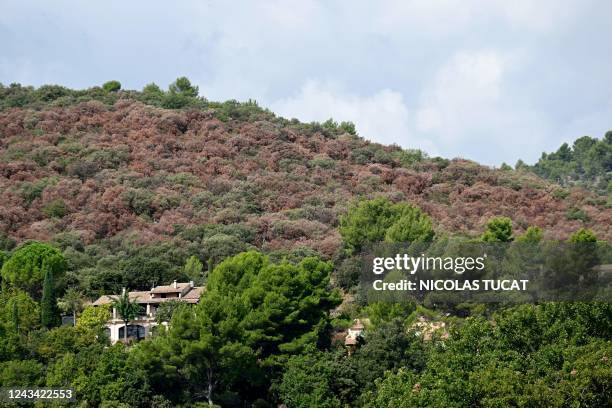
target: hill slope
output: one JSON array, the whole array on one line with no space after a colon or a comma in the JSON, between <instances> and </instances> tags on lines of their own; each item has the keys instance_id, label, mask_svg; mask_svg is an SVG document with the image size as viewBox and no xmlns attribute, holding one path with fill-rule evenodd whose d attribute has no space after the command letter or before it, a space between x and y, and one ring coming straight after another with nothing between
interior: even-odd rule
<instances>
[{"instance_id":1,"label":"hill slope","mask_svg":"<svg viewBox=\"0 0 612 408\"><path fill-rule=\"evenodd\" d=\"M604 195L612 193L612 131L608 131L601 140L587 136L577 138L571 147L566 143L562 144L556 152L544 153L535 165L527 166L520 160L517 164L517 168L527 168L542 177L565 186L579 185Z\"/></svg>"},{"instance_id":2,"label":"hill slope","mask_svg":"<svg viewBox=\"0 0 612 408\"><path fill-rule=\"evenodd\" d=\"M77 231L85 243L137 231L145 243L175 235L184 226L212 223L230 224L245 223L255 230L257 244L272 248L306 244L330 255L339 244L335 229L337 217L354 197L381 194L416 203L432 216L442 229L468 233L479 231L486 220L493 215L507 215L515 221L519 230L534 223L562 238L585 223L603 237L609 237L611 213L585 191L573 190L568 195L556 193L558 187L525 173L493 170L464 160L421 159L396 147L373 144L339 130L285 121L259 109L246 118L220 120L217 109L168 110L145 105L129 98L129 94L109 106L95 100L65 107L44 107L39 110L16 108L0 111L0 191L3 198L0 210L0 230L17 239L49 239L60 231ZM568 219L568 211L577 207L587 215L584 221Z\"/></svg>"},{"instance_id":3,"label":"hill slope","mask_svg":"<svg viewBox=\"0 0 612 408\"><path fill-rule=\"evenodd\" d=\"M601 239L611 239L612 212L606 205L605 199L580 188L564 189L525 170L497 170L459 159L428 158L420 152L371 143L355 135L351 124L330 122L305 124L280 118L252 103L213 103L199 97L162 93L153 98L145 92L105 92L96 87L86 91L72 91L57 87L37 88L0 87L0 251L28 239L50 241L61 248L69 260L68 280L86 289L87 294L105 293L121 287L148 288L151 284L184 278L181 267L192 254L212 265L226 257L253 247L282 256L300 256L315 251L330 259L341 246L337 220L354 198L385 196L395 201L410 201L431 215L439 233L480 234L489 218L500 215L511 217L517 234L530 225L541 226L549 237L562 239L581 227L592 228ZM162 106L180 106L173 110Z\"/></svg>"}]
</instances>

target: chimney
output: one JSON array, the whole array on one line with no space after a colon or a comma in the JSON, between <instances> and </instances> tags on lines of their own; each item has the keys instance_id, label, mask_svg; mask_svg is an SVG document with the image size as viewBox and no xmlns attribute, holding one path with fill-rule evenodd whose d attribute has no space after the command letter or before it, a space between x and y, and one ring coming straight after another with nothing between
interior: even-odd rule
<instances>
[{"instance_id":1,"label":"chimney","mask_svg":"<svg viewBox=\"0 0 612 408\"><path fill-rule=\"evenodd\" d=\"M175 279L173 282L173 286L176 290L177 286L177 282Z\"/></svg>"},{"instance_id":2,"label":"chimney","mask_svg":"<svg viewBox=\"0 0 612 408\"><path fill-rule=\"evenodd\" d=\"M194 281L192 280L188 282L190 283L189 284L190 288L193 288L194 286Z\"/></svg>"}]
</instances>

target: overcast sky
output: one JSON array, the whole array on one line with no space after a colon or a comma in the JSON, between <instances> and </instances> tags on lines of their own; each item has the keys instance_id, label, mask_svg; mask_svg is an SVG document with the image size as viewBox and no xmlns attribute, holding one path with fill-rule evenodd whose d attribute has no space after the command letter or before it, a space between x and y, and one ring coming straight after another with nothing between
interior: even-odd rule
<instances>
[{"instance_id":1,"label":"overcast sky","mask_svg":"<svg viewBox=\"0 0 612 408\"><path fill-rule=\"evenodd\" d=\"M331 118L356 122L358 132L367 139L408 148L420 148L432 155L469 158L486 164L515 163L518 157L533 163L541 154L583 135L600 137L612 127L612 1L522 1L416 0L392 1L210 1L0 1L0 83L18 82L29 85L56 84L83 89L116 78L125 88L138 89L153 81L164 88L178 76L185 75L200 87L200 94L211 100L254 99L282 116L309 121Z\"/></svg>"}]
</instances>

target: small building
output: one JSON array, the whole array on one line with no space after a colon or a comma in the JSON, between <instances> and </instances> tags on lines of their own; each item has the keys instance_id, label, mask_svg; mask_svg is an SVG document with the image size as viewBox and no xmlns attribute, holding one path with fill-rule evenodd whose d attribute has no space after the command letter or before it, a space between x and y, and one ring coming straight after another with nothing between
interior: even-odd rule
<instances>
[{"instance_id":1,"label":"small building","mask_svg":"<svg viewBox=\"0 0 612 408\"><path fill-rule=\"evenodd\" d=\"M364 330L364 326L359 319L355 319L353 324L348 330L344 343L348 350L349 356L354 351L359 343L359 341L362 336Z\"/></svg>"},{"instance_id":2,"label":"small building","mask_svg":"<svg viewBox=\"0 0 612 408\"><path fill-rule=\"evenodd\" d=\"M444 340L448 339L449 335L448 331L446 327L446 323L442 321L432 321L425 316L419 316L416 322L411 326L415 331L415 335L422 336L424 341L431 341L436 334L440 339Z\"/></svg>"},{"instance_id":3,"label":"small building","mask_svg":"<svg viewBox=\"0 0 612 408\"><path fill-rule=\"evenodd\" d=\"M195 287L193 281L185 283L174 281L171 285L157 286L148 291L132 291L128 293L130 300L135 301L141 306L142 314L135 319L130 321L127 327L127 336L129 340L139 340L151 335L153 327L158 325L156 314L158 306L162 303L170 301L179 301L191 304L197 304L204 289L203 287ZM118 314L116 309L113 306L111 319L106 323L106 332L112 343L119 341L124 339L125 329L125 323ZM104 295L97 299L92 306L98 306L106 304L111 304L118 295ZM162 325L167 325L169 322L161 322Z\"/></svg>"}]
</instances>

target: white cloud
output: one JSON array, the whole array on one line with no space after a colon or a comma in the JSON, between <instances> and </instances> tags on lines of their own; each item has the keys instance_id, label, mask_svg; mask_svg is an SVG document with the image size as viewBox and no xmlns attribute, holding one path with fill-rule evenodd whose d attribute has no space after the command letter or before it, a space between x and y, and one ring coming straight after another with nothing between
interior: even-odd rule
<instances>
[{"instance_id":1,"label":"white cloud","mask_svg":"<svg viewBox=\"0 0 612 408\"><path fill-rule=\"evenodd\" d=\"M296 117L304 121L325 121L331 117L338 121L352 121L360 134L369 139L382 143L390 144L395 143L404 147L424 149L431 154L435 154L438 150L436 146L428 140L416 138L411 127L411 115L404 101L402 94L396 91L384 89L371 95L362 96L345 91L337 84L328 82L324 83L310 80L302 86L297 94L291 97L279 100L271 104L271 109L281 115L289 118Z\"/></svg>"},{"instance_id":2,"label":"white cloud","mask_svg":"<svg viewBox=\"0 0 612 408\"><path fill-rule=\"evenodd\" d=\"M272 1L266 1L259 4L260 9L271 23L280 25L290 29L302 29L311 27L312 22L319 7L318 2L311 0L274 0Z\"/></svg>"},{"instance_id":3,"label":"white cloud","mask_svg":"<svg viewBox=\"0 0 612 408\"><path fill-rule=\"evenodd\" d=\"M19 81L26 84L56 83L74 87L88 87L115 78L127 88L139 88L152 81L164 86L183 74L199 86L203 95L212 100L253 99L285 116L295 116L305 120L353 120L362 136L385 143L396 143L406 147L420 147L433 154L468 157L485 163L513 162L518 158L534 161L542 150L556 149L563 140L604 129L609 126L612 44L602 40L612 18L612 7L605 0L381 0L377 2L361 0L276 0L220 2L182 1L171 6L159 0L143 2L91 2L23 0L0 6L0 83Z\"/></svg>"},{"instance_id":4,"label":"white cloud","mask_svg":"<svg viewBox=\"0 0 612 408\"><path fill-rule=\"evenodd\" d=\"M420 148L432 155L440 154L447 157L463 156L469 158L478 157L481 162L489 164L499 164L499 157L512 163L519 157L526 158L524 144L529 144L536 157L544 147L542 137L550 132L546 120L531 109L528 103L516 104L506 77L523 66L523 59L517 54L504 54L494 51L486 50L472 52L462 51L452 56L438 69L429 82L423 84L420 96L411 106L398 91L383 89L369 95L360 95L348 91L337 83L311 80L302 85L295 95L275 101L271 105L272 110L286 117L295 117L307 121L323 121L331 117L338 121L347 120L354 122L360 134L368 139L387 144L396 143L407 148Z\"/></svg>"},{"instance_id":5,"label":"white cloud","mask_svg":"<svg viewBox=\"0 0 612 408\"><path fill-rule=\"evenodd\" d=\"M440 69L432 84L425 88L422 104L417 113L417 128L421 131L434 131L441 132L448 137L452 135L454 130L464 128L466 124L491 113L491 106L499 100L502 77L508 58L495 52L460 52Z\"/></svg>"},{"instance_id":6,"label":"white cloud","mask_svg":"<svg viewBox=\"0 0 612 408\"><path fill-rule=\"evenodd\" d=\"M489 164L498 164L499 157L511 162L519 157L524 157L527 149L537 156L543 147L542 140L550 131L546 118L533 109L528 101L522 100L510 78L515 73L525 69L525 61L519 53L501 53L497 51L484 50L471 52L461 51L453 56L442 66L429 84L425 84L416 112L415 132L431 139L438 145L445 156L478 157L480 161ZM525 149L525 144L531 147Z\"/></svg>"}]
</instances>

